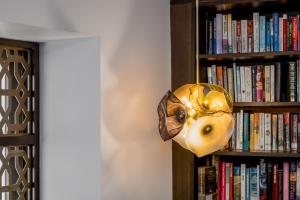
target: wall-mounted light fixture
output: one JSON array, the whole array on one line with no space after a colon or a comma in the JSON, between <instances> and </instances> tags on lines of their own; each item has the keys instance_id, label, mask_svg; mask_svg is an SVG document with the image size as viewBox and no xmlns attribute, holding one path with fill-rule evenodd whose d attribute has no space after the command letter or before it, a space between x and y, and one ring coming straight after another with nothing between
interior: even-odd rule
<instances>
[{"instance_id":1,"label":"wall-mounted light fixture","mask_svg":"<svg viewBox=\"0 0 300 200\"><path fill-rule=\"evenodd\" d=\"M159 121L159 131L161 136L164 141L172 139L174 140L183 147L193 152L199 157L207 155L224 147L228 142L232 134L234 127L234 122L232 114L233 103L229 94L221 86L204 83L199 83L199 61L198 57L199 53L199 0L196 0L196 78L197 84L187 84L182 86L173 92L169 91L167 93L160 102L158 107Z\"/></svg>"}]
</instances>

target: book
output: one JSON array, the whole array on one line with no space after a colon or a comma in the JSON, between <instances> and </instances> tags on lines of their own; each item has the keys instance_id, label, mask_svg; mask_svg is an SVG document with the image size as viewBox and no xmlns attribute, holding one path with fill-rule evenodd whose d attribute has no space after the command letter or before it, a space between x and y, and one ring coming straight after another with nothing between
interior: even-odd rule
<instances>
[{"instance_id":1,"label":"book","mask_svg":"<svg viewBox=\"0 0 300 200\"><path fill-rule=\"evenodd\" d=\"M285 146L284 150L288 152L290 151L290 126L289 128L290 124L289 126L290 117L290 113L285 113L283 114L284 120L284 133L285 141L284 139Z\"/></svg>"},{"instance_id":2,"label":"book","mask_svg":"<svg viewBox=\"0 0 300 200\"><path fill-rule=\"evenodd\" d=\"M211 166L204 166L202 167L198 167L198 193L206 195L209 194L215 193L216 191L216 168Z\"/></svg>"},{"instance_id":3,"label":"book","mask_svg":"<svg viewBox=\"0 0 300 200\"><path fill-rule=\"evenodd\" d=\"M260 146L259 151L265 151L265 129L264 131L265 127L265 122L264 113L259 113L259 136Z\"/></svg>"},{"instance_id":4,"label":"book","mask_svg":"<svg viewBox=\"0 0 300 200\"><path fill-rule=\"evenodd\" d=\"M287 23L288 25L287 20L287 14L283 14L283 51L287 51Z\"/></svg>"},{"instance_id":5,"label":"book","mask_svg":"<svg viewBox=\"0 0 300 200\"><path fill-rule=\"evenodd\" d=\"M250 113L250 126L249 135L250 141L250 145L249 147L250 151L255 151L254 142L255 138L254 133L254 113Z\"/></svg>"},{"instance_id":6,"label":"book","mask_svg":"<svg viewBox=\"0 0 300 200\"><path fill-rule=\"evenodd\" d=\"M229 172L229 200L233 200L233 163L230 163L229 168L230 169Z\"/></svg>"},{"instance_id":7,"label":"book","mask_svg":"<svg viewBox=\"0 0 300 200\"><path fill-rule=\"evenodd\" d=\"M245 164L241 164L241 198L239 199L243 200L246 200L246 166Z\"/></svg>"},{"instance_id":8,"label":"book","mask_svg":"<svg viewBox=\"0 0 300 200\"><path fill-rule=\"evenodd\" d=\"M264 83L263 76L264 78L264 73L263 69L264 70L262 65L258 65L257 67L256 80L256 101L259 102L263 102L263 95L264 97L263 92L264 88L263 87Z\"/></svg>"},{"instance_id":9,"label":"book","mask_svg":"<svg viewBox=\"0 0 300 200\"><path fill-rule=\"evenodd\" d=\"M265 141L265 151L271 151L272 149L271 142L272 144L271 125L271 114L269 113L265 113L264 115L265 131L264 129Z\"/></svg>"},{"instance_id":10,"label":"book","mask_svg":"<svg viewBox=\"0 0 300 200\"><path fill-rule=\"evenodd\" d=\"M279 17L279 34L278 38L279 42L279 51L281 51L282 53L283 49L283 17Z\"/></svg>"},{"instance_id":11,"label":"book","mask_svg":"<svg viewBox=\"0 0 300 200\"><path fill-rule=\"evenodd\" d=\"M266 42L265 47L265 51L267 52L271 52L271 26L272 26L270 22L271 21L267 21L265 22L266 24L266 33L265 44Z\"/></svg>"},{"instance_id":12,"label":"book","mask_svg":"<svg viewBox=\"0 0 300 200\"><path fill-rule=\"evenodd\" d=\"M249 119L250 121L249 117L250 119L249 113L245 112L244 111L243 121L244 125L243 123L243 151L249 151Z\"/></svg>"},{"instance_id":13,"label":"book","mask_svg":"<svg viewBox=\"0 0 300 200\"><path fill-rule=\"evenodd\" d=\"M293 51L297 51L298 49L298 21L297 16L293 16L292 19L292 49Z\"/></svg>"},{"instance_id":14,"label":"book","mask_svg":"<svg viewBox=\"0 0 300 200\"><path fill-rule=\"evenodd\" d=\"M252 82L251 80L252 86L252 102L255 102L256 100L256 85L255 87L256 81L256 74L257 72L256 67L255 65L251 67L251 74Z\"/></svg>"},{"instance_id":15,"label":"book","mask_svg":"<svg viewBox=\"0 0 300 200\"><path fill-rule=\"evenodd\" d=\"M265 75L264 79L265 81L264 80L265 85L264 83L265 98L265 102L270 102L271 100L271 72L270 65L266 65L264 69L264 77Z\"/></svg>"},{"instance_id":16,"label":"book","mask_svg":"<svg viewBox=\"0 0 300 200\"><path fill-rule=\"evenodd\" d=\"M217 41L216 37L217 33L217 30L216 25L217 27L216 17L214 17L214 19L213 26L214 24L213 29L213 53L216 54L217 54Z\"/></svg>"},{"instance_id":17,"label":"book","mask_svg":"<svg viewBox=\"0 0 300 200\"><path fill-rule=\"evenodd\" d=\"M226 186L225 188L226 192L225 192L226 194L225 199L228 200L229 200L229 196L230 182L230 163L226 162L226 176L225 180L226 182Z\"/></svg>"},{"instance_id":18,"label":"book","mask_svg":"<svg viewBox=\"0 0 300 200\"><path fill-rule=\"evenodd\" d=\"M223 76L223 87L227 92L228 90L228 82L227 78L228 80L227 73L227 66L223 66L222 74Z\"/></svg>"},{"instance_id":19,"label":"book","mask_svg":"<svg viewBox=\"0 0 300 200\"><path fill-rule=\"evenodd\" d=\"M276 78L275 85L276 85L275 90L275 101L278 102L281 100L281 64L282 63L278 62L276 64L275 70L276 70L275 74Z\"/></svg>"},{"instance_id":20,"label":"book","mask_svg":"<svg viewBox=\"0 0 300 200\"><path fill-rule=\"evenodd\" d=\"M228 84L227 82L228 88L228 92L234 101L235 97L234 82L233 68L228 67L227 70L227 78Z\"/></svg>"},{"instance_id":21,"label":"book","mask_svg":"<svg viewBox=\"0 0 300 200\"><path fill-rule=\"evenodd\" d=\"M227 16L227 20L228 24L227 22L228 26L227 24L228 34L228 53L233 53L232 40L232 14L228 14Z\"/></svg>"},{"instance_id":22,"label":"book","mask_svg":"<svg viewBox=\"0 0 300 200\"><path fill-rule=\"evenodd\" d=\"M241 38L242 46L241 53L247 53L248 51L248 36L247 29L248 25L247 20L241 20Z\"/></svg>"},{"instance_id":23,"label":"book","mask_svg":"<svg viewBox=\"0 0 300 200\"><path fill-rule=\"evenodd\" d=\"M284 162L283 165L283 200L289 200L289 164L288 162Z\"/></svg>"},{"instance_id":24,"label":"book","mask_svg":"<svg viewBox=\"0 0 300 200\"><path fill-rule=\"evenodd\" d=\"M236 66L236 79L237 95L237 102L242 102L242 98L241 85L241 79L240 66Z\"/></svg>"},{"instance_id":25,"label":"book","mask_svg":"<svg viewBox=\"0 0 300 200\"><path fill-rule=\"evenodd\" d=\"M294 102L296 101L296 63L294 62L289 62L289 70L288 75L289 73L288 82L288 91L289 101Z\"/></svg>"},{"instance_id":26,"label":"book","mask_svg":"<svg viewBox=\"0 0 300 200\"><path fill-rule=\"evenodd\" d=\"M237 21L236 32L237 48L237 53L241 53L242 51L242 35L241 31L242 33L241 26L241 20L239 20Z\"/></svg>"},{"instance_id":27,"label":"book","mask_svg":"<svg viewBox=\"0 0 300 200\"><path fill-rule=\"evenodd\" d=\"M238 131L239 129L238 138L239 140L237 141L238 147L237 145L237 150L243 150L243 129L244 131L243 126L243 115L244 117L243 112L244 114L243 110L240 110L239 117L239 126Z\"/></svg>"},{"instance_id":28,"label":"book","mask_svg":"<svg viewBox=\"0 0 300 200\"><path fill-rule=\"evenodd\" d=\"M236 39L237 33L237 22L236 20L232 20L232 32L231 30L232 36L232 53L237 53L237 37Z\"/></svg>"},{"instance_id":29,"label":"book","mask_svg":"<svg viewBox=\"0 0 300 200\"><path fill-rule=\"evenodd\" d=\"M253 147L254 145L254 151L259 151L260 149L260 123L259 124L260 120L260 114L258 113L254 113L254 125L253 130L254 128L253 132L254 130L254 142Z\"/></svg>"},{"instance_id":30,"label":"book","mask_svg":"<svg viewBox=\"0 0 300 200\"><path fill-rule=\"evenodd\" d=\"M267 199L272 199L272 188L273 182L272 184L273 173L272 168L273 170L272 163L268 162L267 163Z\"/></svg>"},{"instance_id":31,"label":"book","mask_svg":"<svg viewBox=\"0 0 300 200\"><path fill-rule=\"evenodd\" d=\"M265 16L259 16L260 20L259 24L260 26L260 34L259 36L260 40L259 44L260 48L260 52L265 52L265 34L266 36L265 27L266 29L265 24L266 19Z\"/></svg>"},{"instance_id":32,"label":"book","mask_svg":"<svg viewBox=\"0 0 300 200\"><path fill-rule=\"evenodd\" d=\"M273 52L274 50L274 22L272 17L271 16L269 20L270 30L270 51Z\"/></svg>"},{"instance_id":33,"label":"book","mask_svg":"<svg viewBox=\"0 0 300 200\"><path fill-rule=\"evenodd\" d=\"M292 34L293 36L292 30L293 32L292 27L292 16L288 16L287 23L287 49L288 51L292 51L293 49L293 39Z\"/></svg>"},{"instance_id":34,"label":"book","mask_svg":"<svg viewBox=\"0 0 300 200\"><path fill-rule=\"evenodd\" d=\"M277 52L279 51L279 14L277 13L273 13L273 23L274 29L273 27L274 35L274 39L273 37L274 45L274 51Z\"/></svg>"},{"instance_id":35,"label":"book","mask_svg":"<svg viewBox=\"0 0 300 200\"><path fill-rule=\"evenodd\" d=\"M209 54L213 54L213 21L209 21L208 24L209 31L208 38L209 43L208 44L208 52Z\"/></svg>"},{"instance_id":36,"label":"book","mask_svg":"<svg viewBox=\"0 0 300 200\"><path fill-rule=\"evenodd\" d=\"M221 168L222 166L221 172L222 170L221 179L221 199L224 200L225 200L226 194L226 163L225 161L221 161Z\"/></svg>"},{"instance_id":37,"label":"book","mask_svg":"<svg viewBox=\"0 0 300 200\"><path fill-rule=\"evenodd\" d=\"M244 71L245 87L245 102L252 102L252 81L251 74L252 74L251 70L251 66L246 66L244 67Z\"/></svg>"},{"instance_id":38,"label":"book","mask_svg":"<svg viewBox=\"0 0 300 200\"><path fill-rule=\"evenodd\" d=\"M272 151L276 152L278 150L277 145L277 123L278 121L277 114L272 114L272 124L271 122L272 126Z\"/></svg>"},{"instance_id":39,"label":"book","mask_svg":"<svg viewBox=\"0 0 300 200\"><path fill-rule=\"evenodd\" d=\"M254 12L253 15L253 36L254 40L253 38L254 44L253 43L254 51L255 52L259 52L260 48L259 50L259 14L258 12Z\"/></svg>"},{"instance_id":40,"label":"book","mask_svg":"<svg viewBox=\"0 0 300 200\"><path fill-rule=\"evenodd\" d=\"M209 84L213 84L212 79L212 74L211 67L207 67L207 76L208 82Z\"/></svg>"},{"instance_id":41,"label":"book","mask_svg":"<svg viewBox=\"0 0 300 200\"><path fill-rule=\"evenodd\" d=\"M222 33L222 53L228 53L228 15L224 14L221 16L223 16L223 20Z\"/></svg>"},{"instance_id":42,"label":"book","mask_svg":"<svg viewBox=\"0 0 300 200\"><path fill-rule=\"evenodd\" d=\"M296 171L297 177L296 176L297 181L296 186L296 198L297 200L300 199L300 161L297 162L297 167Z\"/></svg>"},{"instance_id":43,"label":"book","mask_svg":"<svg viewBox=\"0 0 300 200\"><path fill-rule=\"evenodd\" d=\"M296 192L297 176L297 167L296 162L292 161L290 164L289 169L289 199L292 200L296 200Z\"/></svg>"},{"instance_id":44,"label":"book","mask_svg":"<svg viewBox=\"0 0 300 200\"><path fill-rule=\"evenodd\" d=\"M247 20L247 39L248 37L247 42L248 40L247 44L248 48L247 52L249 53L254 52L253 41L253 21L251 20Z\"/></svg>"},{"instance_id":45,"label":"book","mask_svg":"<svg viewBox=\"0 0 300 200\"><path fill-rule=\"evenodd\" d=\"M223 24L223 18L222 14L216 14L216 54L222 54L222 43L223 37L222 39L223 26L222 28Z\"/></svg>"},{"instance_id":46,"label":"book","mask_svg":"<svg viewBox=\"0 0 300 200\"><path fill-rule=\"evenodd\" d=\"M278 114L278 150L279 152L283 152L284 150L284 124L283 114Z\"/></svg>"},{"instance_id":47,"label":"book","mask_svg":"<svg viewBox=\"0 0 300 200\"><path fill-rule=\"evenodd\" d=\"M216 71L217 69L216 73L217 71L217 84L222 87L224 86L223 83L223 71L222 66L217 66Z\"/></svg>"},{"instance_id":48,"label":"book","mask_svg":"<svg viewBox=\"0 0 300 200\"><path fill-rule=\"evenodd\" d=\"M233 171L233 184L234 184L233 186L234 190L233 195L234 195L233 199L236 200L240 200L241 198L241 170L240 166L234 166Z\"/></svg>"},{"instance_id":49,"label":"book","mask_svg":"<svg viewBox=\"0 0 300 200\"><path fill-rule=\"evenodd\" d=\"M291 151L293 152L297 152L297 131L298 133L297 126L298 121L297 116L297 114L291 114L291 132L290 130L291 136Z\"/></svg>"},{"instance_id":50,"label":"book","mask_svg":"<svg viewBox=\"0 0 300 200\"><path fill-rule=\"evenodd\" d=\"M245 193L245 198L246 200L250 200L250 168L246 168L246 178L245 187L246 187L245 191L246 195Z\"/></svg>"},{"instance_id":51,"label":"book","mask_svg":"<svg viewBox=\"0 0 300 200\"><path fill-rule=\"evenodd\" d=\"M269 199L275 199L277 200L279 195L278 188L279 187L278 184L278 164L273 164L272 167L273 176L272 181L272 197Z\"/></svg>"},{"instance_id":52,"label":"book","mask_svg":"<svg viewBox=\"0 0 300 200\"><path fill-rule=\"evenodd\" d=\"M264 159L260 159L260 165L259 178L260 182L259 186L260 196L260 200L266 200L267 198L267 178L266 163Z\"/></svg>"},{"instance_id":53,"label":"book","mask_svg":"<svg viewBox=\"0 0 300 200\"><path fill-rule=\"evenodd\" d=\"M278 200L283 200L283 170L282 168L278 168Z\"/></svg>"},{"instance_id":54,"label":"book","mask_svg":"<svg viewBox=\"0 0 300 200\"><path fill-rule=\"evenodd\" d=\"M275 102L275 81L276 83L275 78L275 66L276 65L272 64L270 66L270 102Z\"/></svg>"},{"instance_id":55,"label":"book","mask_svg":"<svg viewBox=\"0 0 300 200\"><path fill-rule=\"evenodd\" d=\"M299 154L300 150L300 116L298 113L297 120L297 151Z\"/></svg>"},{"instance_id":56,"label":"book","mask_svg":"<svg viewBox=\"0 0 300 200\"><path fill-rule=\"evenodd\" d=\"M212 84L217 84L217 69L216 65L211 65L211 72L212 80Z\"/></svg>"},{"instance_id":57,"label":"book","mask_svg":"<svg viewBox=\"0 0 300 200\"><path fill-rule=\"evenodd\" d=\"M257 184L258 177L257 168L253 167L251 167L250 170L250 199L259 199L259 194L257 192L258 189L257 188L258 182Z\"/></svg>"}]
</instances>

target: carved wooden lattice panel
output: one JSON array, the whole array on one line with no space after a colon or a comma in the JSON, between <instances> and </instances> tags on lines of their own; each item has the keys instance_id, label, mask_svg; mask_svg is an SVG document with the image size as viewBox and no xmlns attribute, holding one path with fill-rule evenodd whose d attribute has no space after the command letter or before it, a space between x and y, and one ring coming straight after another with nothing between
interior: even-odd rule
<instances>
[{"instance_id":1,"label":"carved wooden lattice panel","mask_svg":"<svg viewBox=\"0 0 300 200\"><path fill-rule=\"evenodd\" d=\"M34 120L35 104L34 106L35 99L34 92L35 88L34 81L34 68L31 49L0 45L0 143L4 145L0 145L0 200L31 200L35 199L35 189L34 185L35 179L35 146L35 142L27 142L29 137L35 135L35 125ZM3 141L9 141L8 145Z\"/></svg>"}]
</instances>

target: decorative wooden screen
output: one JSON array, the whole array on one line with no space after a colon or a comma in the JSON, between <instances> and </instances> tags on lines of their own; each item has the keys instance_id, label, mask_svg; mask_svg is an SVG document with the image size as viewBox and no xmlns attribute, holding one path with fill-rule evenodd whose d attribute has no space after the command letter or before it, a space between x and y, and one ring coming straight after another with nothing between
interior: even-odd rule
<instances>
[{"instance_id":1,"label":"decorative wooden screen","mask_svg":"<svg viewBox=\"0 0 300 200\"><path fill-rule=\"evenodd\" d=\"M8 40L0 39L0 200L32 200L39 199L39 146L39 132L38 81L38 63L37 58L38 48L37 44Z\"/></svg>"}]
</instances>

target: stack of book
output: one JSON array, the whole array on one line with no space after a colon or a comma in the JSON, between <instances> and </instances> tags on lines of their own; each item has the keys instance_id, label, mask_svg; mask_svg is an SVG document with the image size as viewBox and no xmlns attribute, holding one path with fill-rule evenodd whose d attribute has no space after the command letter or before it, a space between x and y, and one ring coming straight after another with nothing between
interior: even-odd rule
<instances>
[{"instance_id":1,"label":"stack of book","mask_svg":"<svg viewBox=\"0 0 300 200\"><path fill-rule=\"evenodd\" d=\"M291 15L274 13L270 16L265 16L261 15L257 12L254 12L252 17L248 19L240 19L242 20L233 19L232 14L217 14L214 16L207 16L206 25L206 42L207 40L206 49L206 53L211 54L241 53L262 52L294 51L300 50L300 24L299 15Z\"/></svg>"},{"instance_id":2,"label":"stack of book","mask_svg":"<svg viewBox=\"0 0 300 200\"><path fill-rule=\"evenodd\" d=\"M198 168L198 200L217 200L218 195L217 191L216 176L216 168L213 166L204 166Z\"/></svg>"},{"instance_id":3,"label":"stack of book","mask_svg":"<svg viewBox=\"0 0 300 200\"><path fill-rule=\"evenodd\" d=\"M217 176L216 180L218 187L218 192L219 200L255 200L264 199L262 200L270 199L274 200L285 199L300 199L300 161L284 162L269 162L264 159L260 159L257 163L247 164L242 163L240 164L229 162L215 158L214 164L217 170Z\"/></svg>"},{"instance_id":4,"label":"stack of book","mask_svg":"<svg viewBox=\"0 0 300 200\"><path fill-rule=\"evenodd\" d=\"M300 152L300 114L286 113L281 113L277 114L273 113L251 113L245 112L242 110L238 113L233 114L235 121L235 128L229 143L226 147L227 150L243 151L260 152L291 152L293 153Z\"/></svg>"},{"instance_id":5,"label":"stack of book","mask_svg":"<svg viewBox=\"0 0 300 200\"><path fill-rule=\"evenodd\" d=\"M300 101L300 61L298 60L295 62L280 63L280 62L264 64L241 64L233 63L232 65L222 66L213 64L207 67L207 73L208 83L213 84L218 84L226 89L232 97L235 102L272 102L287 101L291 102Z\"/></svg>"}]
</instances>

